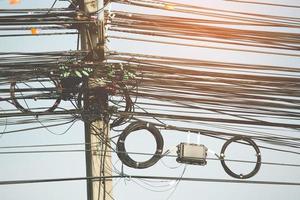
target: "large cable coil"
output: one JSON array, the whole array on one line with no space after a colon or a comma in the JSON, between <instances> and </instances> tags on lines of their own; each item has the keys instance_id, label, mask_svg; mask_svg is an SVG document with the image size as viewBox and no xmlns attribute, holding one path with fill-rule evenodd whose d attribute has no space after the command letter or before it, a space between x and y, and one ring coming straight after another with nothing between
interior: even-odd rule
<instances>
[{"instance_id":1,"label":"large cable coil","mask_svg":"<svg viewBox=\"0 0 300 200\"><path fill-rule=\"evenodd\" d=\"M163 138L159 130L153 125L149 123L143 122L133 122L123 130L122 134L119 137L117 144L117 154L120 159L123 163L129 167L141 169L147 168L153 166L161 157L161 155L163 151L163 147L164 143ZM131 133L138 130L141 130L144 129L150 132L154 137L156 141L156 150L152 157L149 160L141 162L138 162L134 160L130 157L126 151L125 144L126 137Z\"/></svg>"},{"instance_id":2,"label":"large cable coil","mask_svg":"<svg viewBox=\"0 0 300 200\"><path fill-rule=\"evenodd\" d=\"M220 157L221 163L225 171L229 176L239 179L247 179L252 177L257 174L261 166L261 154L259 148L253 140L246 136L238 135L239 136L234 136L234 137L226 141L222 147ZM254 168L250 173L246 174L239 174L235 173L231 170L229 168L225 163L226 159L224 161L225 156L225 152L228 146L233 142L237 142L239 141L243 141L247 143L251 146L253 147L256 152L256 164Z\"/></svg>"},{"instance_id":3,"label":"large cable coil","mask_svg":"<svg viewBox=\"0 0 300 200\"><path fill-rule=\"evenodd\" d=\"M47 108L42 112L51 112L55 110L58 106L61 100L61 98L58 91L60 90L61 86L58 81L55 80L49 77L47 81L52 83L53 84L56 91L53 95L53 91L49 91L47 90L51 88L47 88L42 84L44 83L39 83L44 87L40 89L33 88L25 89L19 89L17 85L19 82L29 87L28 83L32 83L43 82L37 78L33 78L35 79L31 79L19 81L15 81L11 82L10 89L10 93L12 102L16 108L25 113L28 112L34 112L32 108L29 108L29 106L25 101L27 108L20 103L20 100L30 99L41 98L46 99L45 97L49 98L53 98L50 96L54 96L54 103ZM34 94L26 94L36 90L40 92L39 93L32 95ZM19 95L15 94L20 90L20 94ZM44 94L45 90L49 94Z\"/></svg>"}]
</instances>

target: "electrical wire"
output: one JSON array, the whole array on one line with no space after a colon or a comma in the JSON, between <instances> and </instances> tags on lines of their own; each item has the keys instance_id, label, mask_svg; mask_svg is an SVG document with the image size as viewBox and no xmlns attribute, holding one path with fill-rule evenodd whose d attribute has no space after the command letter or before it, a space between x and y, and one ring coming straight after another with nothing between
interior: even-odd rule
<instances>
[{"instance_id":1,"label":"electrical wire","mask_svg":"<svg viewBox=\"0 0 300 200\"><path fill-rule=\"evenodd\" d=\"M224 1L235 2L239 3L254 4L262 5L271 6L283 7L288 8L300 8L300 6L285 4L281 4L269 3L261 1L257 1L253 2L254 1L237 0L226 0Z\"/></svg>"},{"instance_id":2,"label":"electrical wire","mask_svg":"<svg viewBox=\"0 0 300 200\"><path fill-rule=\"evenodd\" d=\"M40 183L61 182L73 181L92 180L112 179L117 178L132 178L136 179L169 180L191 181L196 182L204 182L223 183L230 183L249 184L268 185L289 186L300 186L300 183L294 182L287 182L265 181L256 181L242 180L220 179L216 179L189 177L181 177L183 178L178 177L156 176L147 176L131 175L129 176L125 175L123 176L109 176L87 177L79 177L65 178L43 179L22 180L0 181L0 185L6 185L27 184Z\"/></svg>"},{"instance_id":3,"label":"electrical wire","mask_svg":"<svg viewBox=\"0 0 300 200\"><path fill-rule=\"evenodd\" d=\"M36 150L8 151L1 151L0 154L4 155L9 154L35 154L54 153L73 153L88 152L92 151L93 152L103 153L106 151L99 149L95 148L100 144L98 143L92 143L91 145L92 149L90 150L81 149L49 150ZM289 167L300 167L300 165L298 164L288 163L270 162L264 161L260 161L259 164L264 165L276 166ZM126 153L130 155L137 155L152 156L157 155L152 153L136 152L127 152L129 151L123 152L117 151L116 149L112 149L108 146L111 150L105 150L109 153ZM223 158L223 160L227 162L244 163L253 164L257 163L256 161L246 160L229 159ZM73 146L75 144L61 144L59 145L50 145L51 148L51 146L58 147L64 147ZM208 157L207 160L216 161L221 161L220 157L218 158L214 158ZM163 155L163 157L171 158L175 158L178 156L176 155ZM11 148L30 148L30 146L14 147L13 145ZM39 148L43 147L43 145L37 145L34 147ZM80 145L85 145L88 143L83 143ZM79 143L74 143L77 145L81 144ZM45 147L50 147L47 145L45 145ZM162 158L159 160L163 162ZM3 147L5 148L9 148L11 147Z\"/></svg>"}]
</instances>

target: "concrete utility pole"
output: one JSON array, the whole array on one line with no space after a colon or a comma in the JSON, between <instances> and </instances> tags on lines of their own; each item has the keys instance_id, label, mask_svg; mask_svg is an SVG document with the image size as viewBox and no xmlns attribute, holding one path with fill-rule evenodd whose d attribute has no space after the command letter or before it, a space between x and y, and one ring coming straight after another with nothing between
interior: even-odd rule
<instances>
[{"instance_id":1,"label":"concrete utility pole","mask_svg":"<svg viewBox=\"0 0 300 200\"><path fill-rule=\"evenodd\" d=\"M96 78L89 78L86 83L88 88L84 96L84 110L88 112L88 116L93 116L85 120L86 165L86 173L87 177L108 176L112 176L111 165L111 158L109 136L109 124L107 115L108 101L108 95L106 91L97 85ZM104 0L79 0L79 6L80 10L96 19L95 20L95 24L85 24L80 27L81 45L81 49L93 52L88 57L88 61L92 62L95 61L100 62L104 60L104 45L105 41L104 34ZM87 180L87 200L112 200L112 179L103 179L101 180ZM83 15L78 17L84 18L87 16Z\"/></svg>"}]
</instances>

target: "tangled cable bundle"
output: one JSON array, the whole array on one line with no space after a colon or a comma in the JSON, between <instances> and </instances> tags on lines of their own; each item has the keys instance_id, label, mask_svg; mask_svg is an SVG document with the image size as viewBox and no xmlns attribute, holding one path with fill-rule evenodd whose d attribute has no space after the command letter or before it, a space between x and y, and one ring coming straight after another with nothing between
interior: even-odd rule
<instances>
[{"instance_id":1,"label":"tangled cable bundle","mask_svg":"<svg viewBox=\"0 0 300 200\"><path fill-rule=\"evenodd\" d=\"M124 84L120 84L122 93L123 96L125 101L125 105L124 112L133 112L134 110L134 106L128 90L126 88ZM111 129L112 128L122 125L128 117L126 116L120 116L115 119L114 119L110 125Z\"/></svg>"}]
</instances>

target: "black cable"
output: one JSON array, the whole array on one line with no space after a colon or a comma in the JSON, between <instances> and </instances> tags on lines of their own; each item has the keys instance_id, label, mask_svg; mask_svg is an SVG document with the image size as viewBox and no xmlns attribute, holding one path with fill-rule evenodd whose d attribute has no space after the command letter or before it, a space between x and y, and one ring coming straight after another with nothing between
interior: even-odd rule
<instances>
[{"instance_id":1,"label":"black cable","mask_svg":"<svg viewBox=\"0 0 300 200\"><path fill-rule=\"evenodd\" d=\"M131 115L137 116L152 117L156 117L172 119L179 120L179 119L183 120L192 121L198 121L215 122L224 123L243 124L257 126L262 126L279 127L295 129L300 129L300 125L298 124L281 123L265 121L250 121L244 120L228 119L209 117L202 117L182 115L165 114L159 113L151 113L133 112L129 113L123 112L118 112L118 114L128 116L133 116Z\"/></svg>"},{"instance_id":2,"label":"black cable","mask_svg":"<svg viewBox=\"0 0 300 200\"><path fill-rule=\"evenodd\" d=\"M162 127L163 129L170 130L175 130L179 131L188 132L199 134L209 137L223 140L227 140L226 137L224 139L224 136L236 136L238 134L231 134L223 132L212 131L203 129L192 128L188 127L182 127L169 125L165 126L161 126L163 125L156 123L152 123L156 126ZM275 151L300 155L300 152L276 148L260 145L257 146L260 148Z\"/></svg>"},{"instance_id":3,"label":"black cable","mask_svg":"<svg viewBox=\"0 0 300 200\"><path fill-rule=\"evenodd\" d=\"M54 33L41 33L36 35L28 34L7 34L3 35L5 34L0 34L0 37L18 37L31 36L29 37L33 36L31 37L41 36L45 36L60 35L70 35L79 34L76 32L58 32Z\"/></svg>"},{"instance_id":4,"label":"black cable","mask_svg":"<svg viewBox=\"0 0 300 200\"><path fill-rule=\"evenodd\" d=\"M133 103L128 90L126 87L127 86L123 83L120 83L119 85L122 92L122 94L125 100L125 107L124 111L127 112L132 112L134 110L133 105ZM121 117L117 117L110 125L111 130L112 129L123 124L123 123L127 118L129 116L119 116Z\"/></svg>"},{"instance_id":5,"label":"black cable","mask_svg":"<svg viewBox=\"0 0 300 200\"><path fill-rule=\"evenodd\" d=\"M159 130L153 125L149 123L137 121L132 123L124 129L124 130L120 136L117 143L117 154L121 161L126 165L133 168L144 169L142 168L147 168L154 165L161 157L161 155L163 151L163 147L164 143L163 138ZM130 157L126 151L125 144L126 137L131 133L138 130L142 130L143 129L148 130L154 137L156 141L156 151L152 157L148 160L143 162L137 162Z\"/></svg>"},{"instance_id":6,"label":"black cable","mask_svg":"<svg viewBox=\"0 0 300 200\"><path fill-rule=\"evenodd\" d=\"M51 153L67 153L86 152L91 151L100 153L105 151L103 151L98 149L93 150L75 149L69 149L65 150L42 150L16 151L0 151L0 155L17 154L32 154ZM265 165L277 166L292 167L300 167L300 165L298 164L288 163L268 162L262 162L261 160L260 164ZM227 162L243 163L256 164L256 161L245 160L227 159L222 159ZM121 153L126 153L130 155L144 155L151 156L156 155L151 153L135 152L130 152L126 151L128 152L123 152ZM163 157L176 158L177 158L177 155L163 155ZM220 158L209 158L208 156L207 160L216 161L220 161ZM118 152L110 147L109 148L113 150L107 150L107 152L112 153L116 153ZM92 147L96 147L98 143L94 143ZM42 145L34 145L37 147L42 147ZM82 145L89 144L87 143L82 143ZM28 148L25 146L21 148ZM63 145L58 145L59 146L65 146ZM173 169L177 168L179 167L173 167L175 168ZM53 146L57 146L57 145L53 145ZM17 147L13 147L11 148L15 148Z\"/></svg>"},{"instance_id":7,"label":"black cable","mask_svg":"<svg viewBox=\"0 0 300 200\"><path fill-rule=\"evenodd\" d=\"M227 1L239 3L251 4L255 4L269 6L283 7L290 8L298 8L299 10L300 6L287 4L277 4L273 3L261 2L248 1L242 0L224 0Z\"/></svg>"},{"instance_id":8,"label":"black cable","mask_svg":"<svg viewBox=\"0 0 300 200\"><path fill-rule=\"evenodd\" d=\"M17 133L15 132L28 131L32 130L41 129L47 127L47 128L51 127L55 127L68 124L71 123L72 123L77 119L74 119L70 120L71 121L56 124L44 126L39 126L35 127L27 128L16 130L7 131L2 133L2 134Z\"/></svg>"},{"instance_id":9,"label":"black cable","mask_svg":"<svg viewBox=\"0 0 300 200\"><path fill-rule=\"evenodd\" d=\"M183 178L178 177L174 177L158 176L136 176L132 175L128 177L131 178L141 178L145 179L164 180L176 180L185 181L204 182L225 183L230 183L249 184L253 184L272 185L285 185L296 186L300 186L300 183L294 182L285 182L267 181L258 181L240 180L221 179L197 178L193 177L181 177Z\"/></svg>"},{"instance_id":10,"label":"black cable","mask_svg":"<svg viewBox=\"0 0 300 200\"><path fill-rule=\"evenodd\" d=\"M250 184L268 185L293 186L300 186L300 183L296 182L288 182L266 181L257 181L241 180L219 179L200 178L192 177L178 177L156 176L149 176L129 175L119 175L115 176L109 176L87 177L77 177L65 178L43 179L21 180L0 181L0 185L6 185L27 184L40 183L61 182L71 181L92 180L99 181L105 179L126 178L144 179L163 180L177 180L184 181L203 182L224 183L229 183Z\"/></svg>"},{"instance_id":11,"label":"black cable","mask_svg":"<svg viewBox=\"0 0 300 200\"><path fill-rule=\"evenodd\" d=\"M8 124L8 120L6 117L5 120L4 127L0 134L0 139L2 137L3 133L7 130ZM3 111L3 110L0 106L0 110Z\"/></svg>"},{"instance_id":12,"label":"black cable","mask_svg":"<svg viewBox=\"0 0 300 200\"><path fill-rule=\"evenodd\" d=\"M18 83L14 81L12 82L11 83L10 91L11 97L11 99L13 103L16 107L17 108L21 111L25 113L30 112L32 112L30 108L24 108L18 101L16 97L16 91L19 91L16 88L17 84ZM59 95L53 105L46 110L44 111L47 112L51 112L55 110L58 106L61 100L61 98ZM56 89L59 90L61 87L58 81L57 81L52 78L49 79L53 82L54 86L55 84ZM37 77L36 80L25 80L28 81L39 81ZM57 90L57 93L59 92ZM24 96L23 99L25 99ZM23 96L22 93L21 95Z\"/></svg>"},{"instance_id":13,"label":"black cable","mask_svg":"<svg viewBox=\"0 0 300 200\"><path fill-rule=\"evenodd\" d=\"M54 7L57 2L57 0L54 0L53 4L52 5L49 9L46 14L49 14Z\"/></svg>"},{"instance_id":14,"label":"black cable","mask_svg":"<svg viewBox=\"0 0 300 200\"><path fill-rule=\"evenodd\" d=\"M226 173L232 177L240 179L247 179L252 177L255 175L256 175L260 168L261 164L261 154L259 149L255 142L248 137L244 136L236 136L226 141L222 147L221 151L220 156L221 163ZM254 168L250 173L243 175L245 174L237 174L235 173L231 170L229 168L226 164L224 158L226 157L225 154L226 149L230 143L238 141L244 141L251 145L251 146L255 149L257 158L255 167Z\"/></svg>"}]
</instances>

